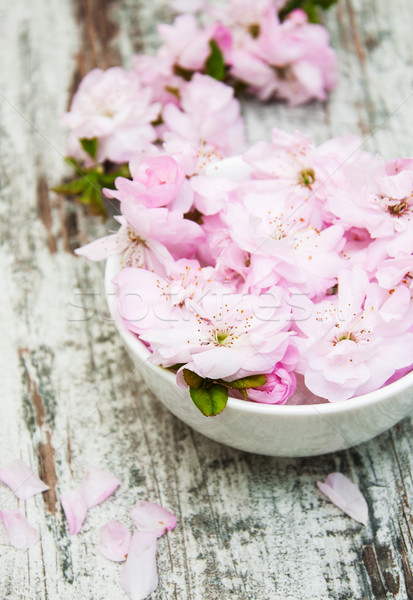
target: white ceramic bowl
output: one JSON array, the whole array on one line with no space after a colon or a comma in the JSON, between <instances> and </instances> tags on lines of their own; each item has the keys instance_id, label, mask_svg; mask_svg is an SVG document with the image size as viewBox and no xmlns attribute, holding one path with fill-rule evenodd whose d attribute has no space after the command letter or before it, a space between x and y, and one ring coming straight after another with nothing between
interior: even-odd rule
<instances>
[{"instance_id":1,"label":"white ceramic bowl","mask_svg":"<svg viewBox=\"0 0 413 600\"><path fill-rule=\"evenodd\" d=\"M369 440L384 432L413 411L413 372L393 383L374 392L337 403L283 406L261 404L230 398L224 411L216 417L204 417L193 403L188 391L178 387L173 373L149 362L150 352L132 333L122 327L116 315L115 291L112 280L120 268L120 258L116 256L108 259L105 276L105 288L110 311L131 359L155 395L173 414L198 432L216 441L238 449L254 453L273 456L312 456L345 449ZM242 180L248 177L248 167L237 157L224 160L210 175L215 176L230 176Z\"/></svg>"}]
</instances>

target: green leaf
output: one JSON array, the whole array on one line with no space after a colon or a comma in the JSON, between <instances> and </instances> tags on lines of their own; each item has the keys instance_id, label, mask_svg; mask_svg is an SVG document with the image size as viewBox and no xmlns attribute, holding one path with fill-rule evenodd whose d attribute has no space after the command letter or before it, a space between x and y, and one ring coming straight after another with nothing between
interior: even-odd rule
<instances>
[{"instance_id":1,"label":"green leaf","mask_svg":"<svg viewBox=\"0 0 413 600\"><path fill-rule=\"evenodd\" d=\"M318 5L323 9L326 10L330 8L335 4L337 4L338 0L313 0L314 3Z\"/></svg>"},{"instance_id":2,"label":"green leaf","mask_svg":"<svg viewBox=\"0 0 413 600\"><path fill-rule=\"evenodd\" d=\"M306 12L308 19L309 23L319 23L320 21L319 10L315 5L314 3L310 1L311 2L305 2L302 7L302 9Z\"/></svg>"},{"instance_id":3,"label":"green leaf","mask_svg":"<svg viewBox=\"0 0 413 600\"><path fill-rule=\"evenodd\" d=\"M210 40L209 44L211 49L211 52L205 63L205 73L210 76L220 81L224 80L226 73L224 58L221 50L215 40Z\"/></svg>"},{"instance_id":4,"label":"green leaf","mask_svg":"<svg viewBox=\"0 0 413 600\"><path fill-rule=\"evenodd\" d=\"M202 388L198 389L190 388L190 392L191 398L199 410L206 416L215 416L223 411L227 403L228 397L228 390L223 386L215 384L208 388Z\"/></svg>"},{"instance_id":5,"label":"green leaf","mask_svg":"<svg viewBox=\"0 0 413 600\"><path fill-rule=\"evenodd\" d=\"M261 387L265 385L267 381L266 375L253 375L249 376L230 382L225 382L225 385L234 389L243 390L251 388L256 388Z\"/></svg>"},{"instance_id":6,"label":"green leaf","mask_svg":"<svg viewBox=\"0 0 413 600\"><path fill-rule=\"evenodd\" d=\"M85 152L94 160L95 160L97 152L98 142L97 138L81 138L80 141L82 147Z\"/></svg>"},{"instance_id":7,"label":"green leaf","mask_svg":"<svg viewBox=\"0 0 413 600\"><path fill-rule=\"evenodd\" d=\"M319 12L317 6L324 10L328 9L332 6L337 3L338 0L290 0L286 5L279 13L280 20L285 20L292 11L298 8L300 8L306 12L310 22L319 22Z\"/></svg>"},{"instance_id":8,"label":"green leaf","mask_svg":"<svg viewBox=\"0 0 413 600\"><path fill-rule=\"evenodd\" d=\"M53 187L52 190L57 193L67 195L77 195L83 192L89 184L88 183L87 179L82 177L60 185Z\"/></svg>"},{"instance_id":9,"label":"green leaf","mask_svg":"<svg viewBox=\"0 0 413 600\"><path fill-rule=\"evenodd\" d=\"M201 388L202 385L204 381L204 379L194 372L188 369L183 369L183 376L185 381L190 388L197 389Z\"/></svg>"}]
</instances>

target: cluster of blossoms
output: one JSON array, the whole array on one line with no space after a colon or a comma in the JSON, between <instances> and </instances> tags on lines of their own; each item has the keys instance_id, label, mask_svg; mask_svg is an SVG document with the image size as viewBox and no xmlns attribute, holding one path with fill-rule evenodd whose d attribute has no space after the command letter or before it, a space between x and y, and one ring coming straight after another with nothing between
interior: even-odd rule
<instances>
[{"instance_id":1,"label":"cluster of blossoms","mask_svg":"<svg viewBox=\"0 0 413 600\"><path fill-rule=\"evenodd\" d=\"M360 139L351 136L331 140L318 147L301 133L290 134L274 129L270 142L255 143L244 155L221 163L213 156L198 155L191 143L176 140L134 155L130 163L131 179L117 178L116 189L106 193L120 202L119 231L76 251L92 261L118 254L120 271L115 278L119 318L151 350L151 361L176 371L178 385L190 387L192 399L204 414L215 415L224 408L228 394L256 402L278 404L307 402L309 397L334 402L373 391L407 372L413 362L413 159L389 161L360 150Z\"/></svg>"},{"instance_id":2,"label":"cluster of blossoms","mask_svg":"<svg viewBox=\"0 0 413 600\"><path fill-rule=\"evenodd\" d=\"M160 24L158 30L162 43L156 55L139 54L133 58L134 67L130 72L118 66L106 70L94 69L82 81L74 97L70 110L62 118L63 124L69 128L68 155L87 166L108 162L119 164L128 162L137 150L146 150L153 141L188 140L204 152L215 152L223 155L238 154L244 146L244 125L240 112L240 105L233 92L245 89L263 101L275 97L295 105L314 99L325 100L327 92L337 83L336 57L329 44L328 34L323 26L308 22L307 14L299 8L279 17L284 1L276 0L258 0L252 4L246 0L230 0L225 8L213 10L194 2L193 6L209 17L209 22L203 24L201 16L187 13L177 16L172 25ZM64 193L84 193L86 184L80 184L58 189ZM90 143L93 139L96 145L91 153Z\"/></svg>"}]
</instances>

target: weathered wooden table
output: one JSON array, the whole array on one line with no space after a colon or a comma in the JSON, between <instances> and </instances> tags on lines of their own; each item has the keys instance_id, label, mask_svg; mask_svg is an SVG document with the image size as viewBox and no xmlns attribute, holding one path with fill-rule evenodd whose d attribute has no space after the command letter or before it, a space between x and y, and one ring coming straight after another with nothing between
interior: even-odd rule
<instances>
[{"instance_id":1,"label":"weathered wooden table","mask_svg":"<svg viewBox=\"0 0 413 600\"><path fill-rule=\"evenodd\" d=\"M156 45L155 23L170 18L167 1L107 0L0 0L0 118L1 252L0 346L2 371L0 465L18 456L37 470L38 465L51 490L19 506L41 531L41 541L27 553L10 548L0 527L0 599L118 600L125 597L118 584L120 567L97 553L97 528L112 517L129 523L129 509L138 497L159 502L179 515L179 526L159 543L160 586L152 598L184 600L326 600L413 599L412 459L412 423L408 419L370 443L348 451L310 459L273 459L242 453L209 441L186 427L163 408L132 369L113 324L108 319L102 287L103 266L75 258L73 248L103 233L107 226L49 191L67 172L63 162L65 134L57 122L79 80L91 67L130 62L131 54ZM318 143L332 136L354 132L363 135L367 148L391 156L413 155L413 35L412 0L341 0L326 18L339 59L341 82L326 106L318 104L294 109L275 104L245 106L250 141L267 138L272 125L310 133ZM70 538L58 499L60 492L79 483L83 467L91 464L107 467L120 477L123 485L112 498L89 514L82 534ZM370 525L364 528L342 514L315 489L315 482L333 470L340 470L360 485L370 507ZM12 508L20 505L4 486L0 486L0 508Z\"/></svg>"}]
</instances>

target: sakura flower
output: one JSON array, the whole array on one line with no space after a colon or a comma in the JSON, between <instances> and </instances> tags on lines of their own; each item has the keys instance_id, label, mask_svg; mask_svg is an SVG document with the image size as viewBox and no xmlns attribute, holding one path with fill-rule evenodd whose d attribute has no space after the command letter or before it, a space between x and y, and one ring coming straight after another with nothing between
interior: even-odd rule
<instances>
[{"instance_id":1,"label":"sakura flower","mask_svg":"<svg viewBox=\"0 0 413 600\"><path fill-rule=\"evenodd\" d=\"M158 32L163 41L162 53L168 56L172 56L177 66L191 71L202 70L210 52L209 42L210 38L209 31L198 27L196 20L193 15L186 14L175 17L173 25L162 24L158 25Z\"/></svg>"},{"instance_id":2,"label":"sakura flower","mask_svg":"<svg viewBox=\"0 0 413 600\"><path fill-rule=\"evenodd\" d=\"M344 512L351 517L364 525L368 525L368 507L365 499L357 486L341 473L330 473L327 477L325 482L318 481L317 485L321 492L334 504Z\"/></svg>"},{"instance_id":3,"label":"sakura flower","mask_svg":"<svg viewBox=\"0 0 413 600\"><path fill-rule=\"evenodd\" d=\"M99 529L100 536L99 551L107 558L114 561L121 562L125 560L128 554L131 540L131 535L128 529L121 523L111 520Z\"/></svg>"},{"instance_id":4,"label":"sakura flower","mask_svg":"<svg viewBox=\"0 0 413 600\"><path fill-rule=\"evenodd\" d=\"M76 535L81 529L87 513L88 508L81 489L74 489L61 494L60 500L69 526L69 531L71 535Z\"/></svg>"},{"instance_id":5,"label":"sakura flower","mask_svg":"<svg viewBox=\"0 0 413 600\"><path fill-rule=\"evenodd\" d=\"M413 252L413 169L399 170L395 173L388 174L384 160L379 157L372 157L365 155L362 159L348 166L345 170L346 185L335 193L331 193L327 201L328 209L350 227L362 227L367 229L372 238L386 240L386 250L389 256L396 258L407 255Z\"/></svg>"},{"instance_id":6,"label":"sakura flower","mask_svg":"<svg viewBox=\"0 0 413 600\"><path fill-rule=\"evenodd\" d=\"M175 528L177 521L176 517L171 513L157 504L143 500L139 500L131 510L131 517L135 525L140 532L155 533L158 538L168 531L172 530Z\"/></svg>"},{"instance_id":7,"label":"sakura flower","mask_svg":"<svg viewBox=\"0 0 413 600\"><path fill-rule=\"evenodd\" d=\"M38 533L28 522L19 510L7 510L5 511L0 511L0 519L2 520L7 533L10 544L19 549L25 550L33 546L38 540Z\"/></svg>"},{"instance_id":8,"label":"sakura flower","mask_svg":"<svg viewBox=\"0 0 413 600\"><path fill-rule=\"evenodd\" d=\"M151 122L156 120L160 111L160 105L152 102L151 89L142 87L136 73L126 71L119 67L113 67L107 70L94 69L83 79L73 99L70 110L62 116L62 122L69 128L68 153L73 157L83 159L87 158L78 141L83 138L98 138L97 161L102 162L107 159L119 163L128 161L136 150L143 150L157 136Z\"/></svg>"},{"instance_id":9,"label":"sakura flower","mask_svg":"<svg viewBox=\"0 0 413 600\"><path fill-rule=\"evenodd\" d=\"M248 389L248 399L261 403L270 404L285 404L290 396L292 396L296 387L296 378L293 372L289 372L277 364L271 373L266 374L267 382L263 387L254 389L255 388Z\"/></svg>"},{"instance_id":10,"label":"sakura flower","mask_svg":"<svg viewBox=\"0 0 413 600\"><path fill-rule=\"evenodd\" d=\"M50 487L40 480L34 472L21 461L16 459L4 467L0 469L0 480L8 486L16 495L20 500L26 500L38 493L44 492Z\"/></svg>"},{"instance_id":11,"label":"sakura flower","mask_svg":"<svg viewBox=\"0 0 413 600\"><path fill-rule=\"evenodd\" d=\"M157 538L156 533L142 532L136 532L132 537L127 558L120 579L121 587L132 600L143 600L153 592L157 588L158 582L158 578L156 562Z\"/></svg>"},{"instance_id":12,"label":"sakura flower","mask_svg":"<svg viewBox=\"0 0 413 600\"><path fill-rule=\"evenodd\" d=\"M183 189L185 179L183 170L174 158L165 155L151 156L146 154L136 153L130 163L130 169L132 180L120 177L115 180L116 190L105 190L106 197L116 198L120 201L126 197L134 197L138 204L142 204L148 208L157 208L169 205L174 202L174 209L180 204L178 196L182 196L182 212L187 212L192 204L192 194L190 189Z\"/></svg>"},{"instance_id":13,"label":"sakura flower","mask_svg":"<svg viewBox=\"0 0 413 600\"><path fill-rule=\"evenodd\" d=\"M274 11L268 8L264 17L252 30L254 39L249 40L240 48L245 51L239 55L233 53L232 75L244 81L262 101L274 96L287 100L291 105L302 104L312 99L325 100L327 91L333 88L337 82L337 69L335 55L329 44L329 35L323 26L307 23L307 15L301 10L294 10L283 23L279 24ZM245 53L249 53L255 62L258 81L254 77L254 69L250 69L250 74L245 70L241 61L245 58Z\"/></svg>"},{"instance_id":14,"label":"sakura flower","mask_svg":"<svg viewBox=\"0 0 413 600\"><path fill-rule=\"evenodd\" d=\"M212 150L221 151L224 155L237 154L243 149L245 142L244 124L240 114L240 104L234 97L232 88L208 76L195 73L191 81L187 82L182 88L181 95L181 111L173 104L166 105L163 111L163 119L168 129L179 136L185 138L199 147L205 144ZM204 101L208 97L208 104Z\"/></svg>"},{"instance_id":15,"label":"sakura flower","mask_svg":"<svg viewBox=\"0 0 413 600\"><path fill-rule=\"evenodd\" d=\"M116 477L108 470L96 467L88 467L86 470L81 483L82 494L88 509L89 509L101 503L109 497L119 487L120 483L119 479Z\"/></svg>"},{"instance_id":16,"label":"sakura flower","mask_svg":"<svg viewBox=\"0 0 413 600\"><path fill-rule=\"evenodd\" d=\"M192 314L174 323L166 330L152 330L142 335L142 339L150 343L153 353L151 360L157 364L165 366L181 363L204 378L233 380L253 374L267 373L276 363L281 361L289 346L289 339L292 333L287 331L290 323L290 309L287 305L285 293L279 288L272 289L260 297L232 294L224 286L220 292L217 288L194 304Z\"/></svg>"},{"instance_id":17,"label":"sakura flower","mask_svg":"<svg viewBox=\"0 0 413 600\"><path fill-rule=\"evenodd\" d=\"M260 179L270 179L277 183L280 189L289 190L308 203L311 202L310 211L318 215L318 221L311 220L315 226L320 227L322 222L319 217L324 213L324 203L328 195L336 193L337 188L344 184L345 180L343 165L352 164L364 154L359 151L361 140L356 136L346 136L330 140L317 148L309 137L297 131L291 134L275 128L271 132L271 142L259 142L255 144L243 155L243 159L253 168L254 176Z\"/></svg>"},{"instance_id":18,"label":"sakura flower","mask_svg":"<svg viewBox=\"0 0 413 600\"><path fill-rule=\"evenodd\" d=\"M153 56L144 54L140 55L134 55L133 60L134 68L143 86L151 88L152 94L152 98L154 102L159 102L163 105L168 103L179 104L180 94L180 88L183 82L182 78L174 73L174 57L161 52Z\"/></svg>"},{"instance_id":19,"label":"sakura flower","mask_svg":"<svg viewBox=\"0 0 413 600\"><path fill-rule=\"evenodd\" d=\"M333 402L342 400L378 389L398 370L410 365L413 348L413 316L409 290L404 286L397 287L392 294L369 282L367 275L358 267L349 272L345 271L341 272L338 279L338 294L313 305L309 318L296 323L307 338L295 338L300 349L302 360L298 370L305 374L305 382L310 391Z\"/></svg>"},{"instance_id":20,"label":"sakura flower","mask_svg":"<svg viewBox=\"0 0 413 600\"><path fill-rule=\"evenodd\" d=\"M275 285L293 286L313 297L323 293L335 283L336 274L343 262L338 253L344 245L343 228L337 224L320 231L308 222L307 216L311 217L308 205L299 201L290 194L275 191L265 182L252 182L243 187L239 195L242 202L229 204L222 218L227 225L231 238L243 251L251 254L249 274L247 282L251 290L258 290Z\"/></svg>"},{"instance_id":21,"label":"sakura flower","mask_svg":"<svg viewBox=\"0 0 413 600\"><path fill-rule=\"evenodd\" d=\"M130 196L122 200L121 207L123 216L114 218L122 225L117 233L92 242L76 250L76 254L85 256L88 260L97 261L116 254L121 256L122 266L134 266L140 268L146 268L161 273L166 273L166 265L177 257L193 254L197 243L203 241L204 235L201 228L195 223L184 218L179 211L169 211L165 208L148 209L144 206L137 203L135 199Z\"/></svg>"},{"instance_id":22,"label":"sakura flower","mask_svg":"<svg viewBox=\"0 0 413 600\"><path fill-rule=\"evenodd\" d=\"M189 304L195 301L197 296L206 293L213 275L212 267L201 268L199 262L195 260L180 259L175 263L171 262L168 268L168 274L163 277L145 269L126 268L119 272L113 283L118 286L118 294L119 312L128 329L138 334L142 333L153 328L168 328L172 322L185 318L182 314L189 311Z\"/></svg>"},{"instance_id":23,"label":"sakura flower","mask_svg":"<svg viewBox=\"0 0 413 600\"><path fill-rule=\"evenodd\" d=\"M142 218L137 232L124 217L114 217L121 225L117 233L101 238L75 250L76 254L84 257L91 261L98 261L103 260L109 256L120 255L122 260L122 266L134 266L139 268L143 267L163 272L165 269L164 265L174 259L164 245L150 238L150 230L156 230L156 221L161 220L164 224L166 215L154 211L161 211L165 209L155 209L149 210L142 206L141 211Z\"/></svg>"}]
</instances>

